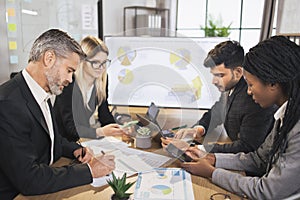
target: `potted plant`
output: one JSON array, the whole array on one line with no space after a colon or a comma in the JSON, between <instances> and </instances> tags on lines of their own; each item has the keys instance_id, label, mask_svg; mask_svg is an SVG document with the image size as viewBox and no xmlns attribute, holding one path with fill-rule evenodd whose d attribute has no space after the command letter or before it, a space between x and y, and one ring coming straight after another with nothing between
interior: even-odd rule
<instances>
[{"instance_id":1,"label":"potted plant","mask_svg":"<svg viewBox=\"0 0 300 200\"><path fill-rule=\"evenodd\" d=\"M137 132L136 137L136 147L141 148L150 148L152 144L151 141L152 140L151 136L151 132L150 128L146 127L137 127L139 128L135 131Z\"/></svg>"},{"instance_id":2,"label":"potted plant","mask_svg":"<svg viewBox=\"0 0 300 200\"><path fill-rule=\"evenodd\" d=\"M212 16L210 14L208 21L208 25L203 28L204 27L200 27L204 30L205 34L205 37L228 37L230 34L229 30L231 26L231 22L228 26L224 26L222 25L222 21L221 17L219 20L214 20Z\"/></svg>"},{"instance_id":3,"label":"potted plant","mask_svg":"<svg viewBox=\"0 0 300 200\"><path fill-rule=\"evenodd\" d=\"M113 189L114 193L111 198L111 200L128 200L130 196L133 193L126 193L126 191L136 182L130 182L126 183L126 173L123 174L122 178L118 177L118 179L112 171L112 180L107 180L107 182L112 189Z\"/></svg>"}]
</instances>

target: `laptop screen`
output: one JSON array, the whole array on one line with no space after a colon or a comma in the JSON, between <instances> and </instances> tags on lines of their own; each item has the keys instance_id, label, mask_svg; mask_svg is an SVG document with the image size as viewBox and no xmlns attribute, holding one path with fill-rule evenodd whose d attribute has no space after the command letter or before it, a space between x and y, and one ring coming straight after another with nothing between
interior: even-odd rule
<instances>
[{"instance_id":1,"label":"laptop screen","mask_svg":"<svg viewBox=\"0 0 300 200\"><path fill-rule=\"evenodd\" d=\"M152 101L151 104L148 109L146 115L146 117L148 117L150 121L155 122L156 122L157 117L159 112L159 109Z\"/></svg>"},{"instance_id":2,"label":"laptop screen","mask_svg":"<svg viewBox=\"0 0 300 200\"><path fill-rule=\"evenodd\" d=\"M157 126L157 127L161 132L161 127L158 125L157 120L156 120L159 113L159 109L152 101L151 104L148 108L147 112L146 112L145 116L144 116L137 114L136 115L138 118L140 122L139 123L140 125L145 126L149 125L150 124Z\"/></svg>"},{"instance_id":3,"label":"laptop screen","mask_svg":"<svg viewBox=\"0 0 300 200\"><path fill-rule=\"evenodd\" d=\"M139 120L139 124L137 125L145 126L149 126L156 127L156 128L161 135L161 136L166 137L174 137L174 133L172 131L168 130L162 130L162 129L156 120L159 113L159 108L152 102L148 109L146 114L145 117L142 116L138 114L135 115L137 116Z\"/></svg>"}]
</instances>

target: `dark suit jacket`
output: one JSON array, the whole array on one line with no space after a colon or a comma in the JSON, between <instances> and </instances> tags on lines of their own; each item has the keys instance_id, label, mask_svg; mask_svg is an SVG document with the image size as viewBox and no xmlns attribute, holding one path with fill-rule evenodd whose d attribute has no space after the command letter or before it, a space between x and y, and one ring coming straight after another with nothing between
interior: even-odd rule
<instances>
[{"instance_id":1,"label":"dark suit jacket","mask_svg":"<svg viewBox=\"0 0 300 200\"><path fill-rule=\"evenodd\" d=\"M92 178L89 168L86 164L81 164L57 168L53 168L48 165L50 161L50 151L51 141L45 119L39 106L34 98L21 73L19 73L12 79L0 86L0 150L1 154L0 171L0 199L11 199L19 193L26 195L34 195L54 192L73 187L90 183ZM54 162L63 156L73 158L73 151L80 147L78 144L69 142L58 134L56 125L54 121Z\"/></svg>"},{"instance_id":2,"label":"dark suit jacket","mask_svg":"<svg viewBox=\"0 0 300 200\"><path fill-rule=\"evenodd\" d=\"M90 126L89 120L93 113L91 110L95 110L96 106L98 103L96 96L96 92L95 87L93 88L92 95L89 102L90 110L84 106L82 94L76 81L74 80L69 86L65 87L62 94L56 97L54 106L55 114L61 134L69 140L72 141L78 141L79 137L92 138L96 138L96 130ZM108 103L106 99L99 105L98 110L98 119L102 126L112 123L116 123L114 119L108 108Z\"/></svg>"},{"instance_id":3,"label":"dark suit jacket","mask_svg":"<svg viewBox=\"0 0 300 200\"><path fill-rule=\"evenodd\" d=\"M221 95L220 101L216 102L214 106L207 112L203 116L199 121L198 124L204 126L208 134L204 137L209 137L209 134L213 133L213 129L218 125L223 123L229 137L234 142L231 144L220 145L216 144L212 145L204 145L206 150L213 152L228 152L232 153L243 152L250 152L256 150L264 141L274 121L273 116L277 108L273 107L263 109L258 104L253 101L252 97L247 94L247 85L243 77L235 87L233 93L229 96L227 100L224 100L224 95Z\"/></svg>"}]
</instances>

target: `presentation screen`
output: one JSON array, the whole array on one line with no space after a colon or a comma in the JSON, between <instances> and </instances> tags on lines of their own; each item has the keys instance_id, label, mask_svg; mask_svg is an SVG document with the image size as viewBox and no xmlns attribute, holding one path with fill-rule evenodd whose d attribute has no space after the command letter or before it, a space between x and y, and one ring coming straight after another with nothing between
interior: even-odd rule
<instances>
[{"instance_id":1,"label":"presentation screen","mask_svg":"<svg viewBox=\"0 0 300 200\"><path fill-rule=\"evenodd\" d=\"M109 59L111 59L111 65L107 68L108 76L108 102L112 105L141 106L149 106L152 101L160 107L181 108L190 108L209 109L219 97L220 93L212 83L212 76L210 73L210 69L203 66L203 62L209 50L213 48L216 44L229 39L225 38L195 38L173 37L131 37L107 36L104 40L109 49Z\"/></svg>"}]
</instances>

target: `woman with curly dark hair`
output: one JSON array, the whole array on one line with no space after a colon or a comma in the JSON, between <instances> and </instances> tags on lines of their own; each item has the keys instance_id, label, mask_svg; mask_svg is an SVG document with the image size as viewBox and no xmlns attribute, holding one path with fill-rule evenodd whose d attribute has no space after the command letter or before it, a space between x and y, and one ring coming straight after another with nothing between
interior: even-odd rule
<instances>
[{"instance_id":1,"label":"woman with curly dark hair","mask_svg":"<svg viewBox=\"0 0 300 200\"><path fill-rule=\"evenodd\" d=\"M299 179L300 169L300 76L300 47L283 36L275 36L262 42L250 49L246 56L243 64L244 70L244 76L248 85L248 94L262 107L268 107L276 104L279 108L274 115L275 121L273 129L265 141L256 151L248 153L226 154L208 154L201 158L196 158L203 154L200 150L190 149L189 153L195 160L195 162L187 163L183 163L182 167L194 174L206 177L211 177L213 182L218 185L241 196L246 196L252 199L282 199L300 193L300 183ZM244 176L224 169L248 171L258 175L253 177Z\"/></svg>"}]
</instances>

